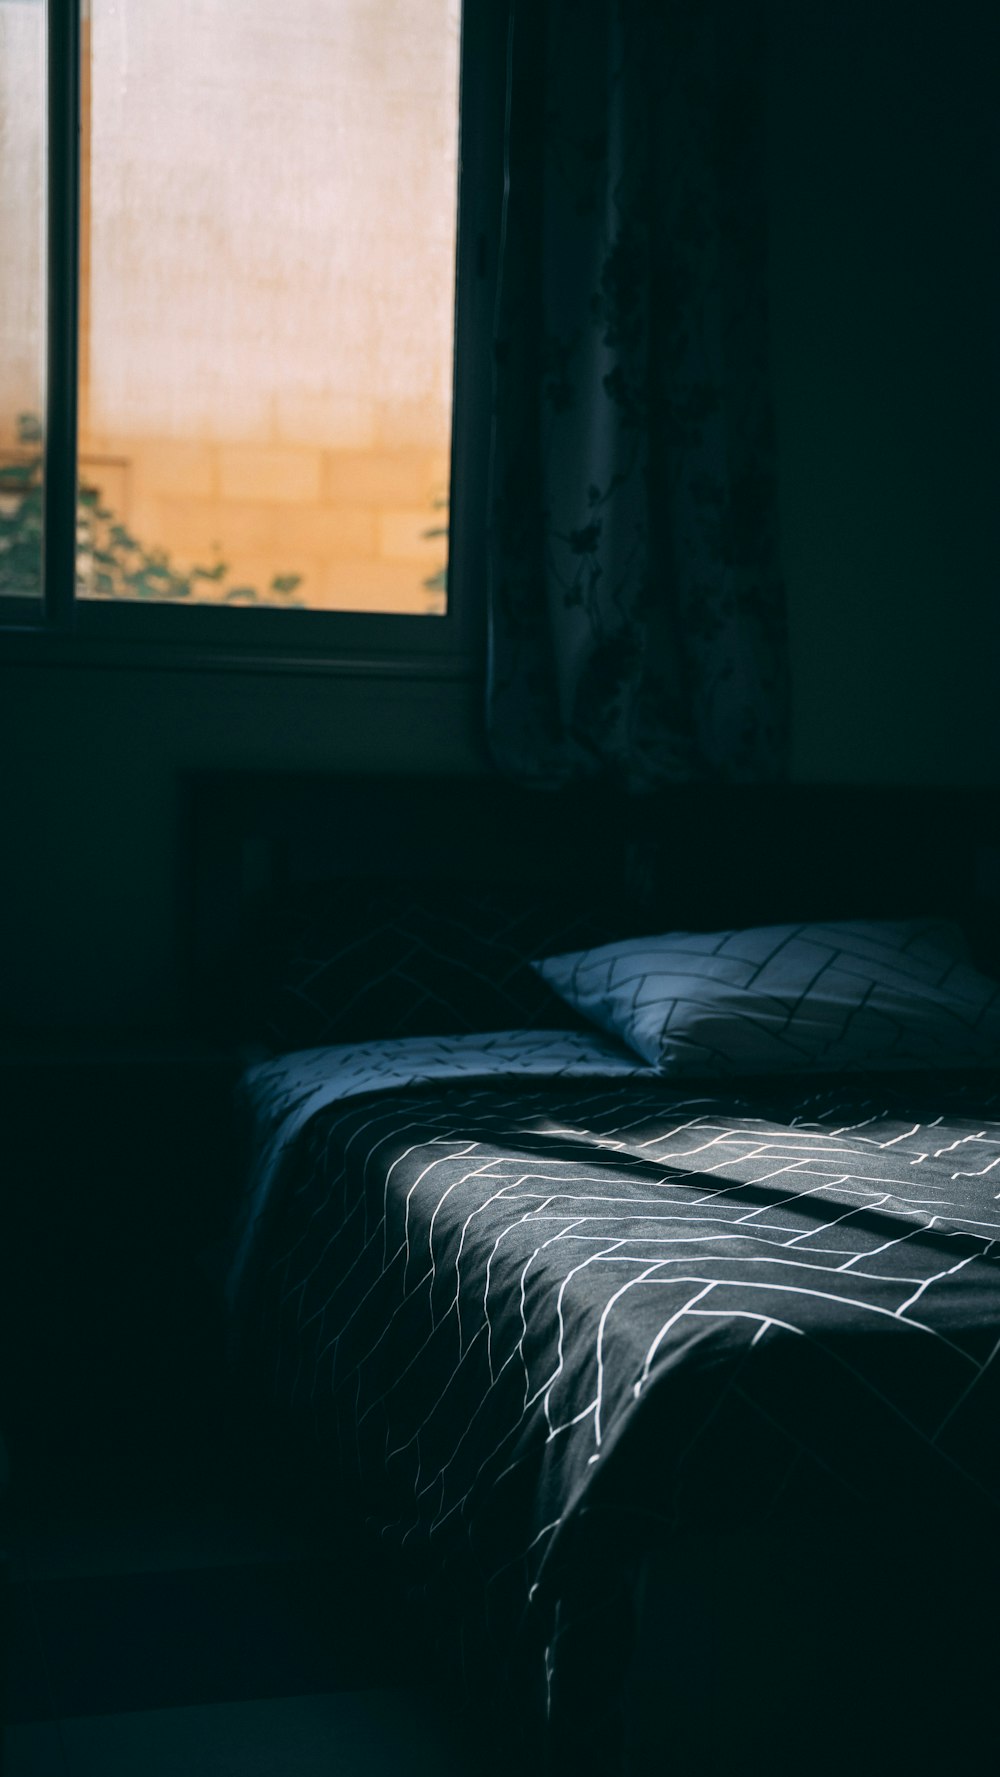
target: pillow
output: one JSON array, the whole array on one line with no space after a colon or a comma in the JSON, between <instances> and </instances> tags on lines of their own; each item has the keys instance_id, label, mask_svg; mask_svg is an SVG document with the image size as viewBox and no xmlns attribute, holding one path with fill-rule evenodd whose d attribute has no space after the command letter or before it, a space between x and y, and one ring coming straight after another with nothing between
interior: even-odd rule
<instances>
[{"instance_id":1,"label":"pillow","mask_svg":"<svg viewBox=\"0 0 1000 1777\"><path fill-rule=\"evenodd\" d=\"M567 909L564 891L528 894L524 887L488 884L457 889L447 882L415 882L387 885L384 880L345 880L301 889L284 908L267 944L264 1034L280 1050L412 1035L446 1035L515 1028L579 1029L582 1022L536 973L530 960L546 949L603 942L616 928L598 909Z\"/></svg>"},{"instance_id":2,"label":"pillow","mask_svg":"<svg viewBox=\"0 0 1000 1777\"><path fill-rule=\"evenodd\" d=\"M775 926L711 933L674 933L622 941L536 962L536 969L563 999L667 1075L705 1075L982 1065L1000 1056L1000 987L970 965L959 928L944 921L912 920Z\"/></svg>"}]
</instances>

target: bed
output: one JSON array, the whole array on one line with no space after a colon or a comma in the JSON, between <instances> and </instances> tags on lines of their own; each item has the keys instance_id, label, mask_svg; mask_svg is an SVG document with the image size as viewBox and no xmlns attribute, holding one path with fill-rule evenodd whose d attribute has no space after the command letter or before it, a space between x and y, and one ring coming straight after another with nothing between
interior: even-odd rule
<instances>
[{"instance_id":1,"label":"bed","mask_svg":"<svg viewBox=\"0 0 1000 1777\"><path fill-rule=\"evenodd\" d=\"M311 963L296 979L289 1042L277 1014L270 1053L248 1067L239 1094L248 1165L224 1268L234 1350L404 1576L445 1659L457 1660L495 1718L519 1719L525 1751L553 1772L672 1771L972 1770L989 1708L996 1651L996 1512L1000 1497L1000 1095L995 1068L983 1065L791 1070L669 1073L571 1003L568 1017L546 1022L544 994L507 1028L447 1030L454 991L429 1013L435 972L417 978L415 1017L436 1030L358 1028L354 1041L337 1042L342 974L322 982ZM606 954L574 929L571 978L585 980L578 959Z\"/></svg>"}]
</instances>

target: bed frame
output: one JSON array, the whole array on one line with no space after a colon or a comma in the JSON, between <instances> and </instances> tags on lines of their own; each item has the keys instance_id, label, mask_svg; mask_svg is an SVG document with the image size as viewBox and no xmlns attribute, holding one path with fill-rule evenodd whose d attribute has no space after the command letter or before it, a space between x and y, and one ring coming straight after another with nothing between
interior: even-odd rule
<instances>
[{"instance_id":1,"label":"bed frame","mask_svg":"<svg viewBox=\"0 0 1000 1777\"><path fill-rule=\"evenodd\" d=\"M556 793L534 792L495 778L215 772L184 775L179 783L179 946L188 1022L194 1029L239 1036L227 1006L227 981L267 904L298 884L349 877L402 877L452 885L488 880L525 885L564 882L568 896L584 894L617 904L631 930L703 929L822 918L948 915L962 923L980 966L1000 973L1000 792L987 788L868 787L824 785L685 785L630 799L604 784L586 784Z\"/></svg>"},{"instance_id":2,"label":"bed frame","mask_svg":"<svg viewBox=\"0 0 1000 1777\"><path fill-rule=\"evenodd\" d=\"M961 921L980 965L1000 973L1000 825L997 793L986 790L804 786L690 786L630 801L599 785L547 796L483 779L197 774L181 782L183 951L192 1021L226 1027L226 982L262 910L295 885L349 877L421 878L448 887L490 878L531 888L544 881L619 898L623 919L649 921L648 929L701 928L815 918L947 914ZM904 1767L912 1776L975 1768L979 1720L962 1701L966 1691L986 1697L997 1643L993 1599L1000 1576L993 1551L967 1550L959 1527L946 1527L939 1581L908 1595L905 1539L897 1551L877 1524L866 1532L824 1521L808 1530L770 1525L760 1543L682 1538L651 1550L642 1572L637 1654L625 1699L629 1777L697 1768L708 1777L834 1776L823 1749L837 1741L823 1712L832 1695L838 1702L858 1777ZM858 1610L852 1576L859 1570L883 1575L886 1607L877 1617ZM706 1664L732 1674L726 1695L703 1688ZM921 1684L928 1647L939 1684L933 1695ZM811 1537L824 1545L826 1564L803 1561ZM674 1723L669 1746L663 1741L665 1691ZM705 1662L704 1651L718 1647L726 1658Z\"/></svg>"}]
</instances>

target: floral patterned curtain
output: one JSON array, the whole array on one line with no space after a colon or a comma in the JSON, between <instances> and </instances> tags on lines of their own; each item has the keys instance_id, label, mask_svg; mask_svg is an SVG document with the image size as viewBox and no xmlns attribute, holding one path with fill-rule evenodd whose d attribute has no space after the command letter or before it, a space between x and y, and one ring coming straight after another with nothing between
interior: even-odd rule
<instances>
[{"instance_id":1,"label":"floral patterned curtain","mask_svg":"<svg viewBox=\"0 0 1000 1777\"><path fill-rule=\"evenodd\" d=\"M512 0L508 94L506 189L496 327L489 591L488 733L494 760L504 771L541 786L596 772L615 776L631 791L694 778L765 779L782 775L788 700L783 588L777 565L772 423L768 396L762 42L760 0Z\"/></svg>"}]
</instances>

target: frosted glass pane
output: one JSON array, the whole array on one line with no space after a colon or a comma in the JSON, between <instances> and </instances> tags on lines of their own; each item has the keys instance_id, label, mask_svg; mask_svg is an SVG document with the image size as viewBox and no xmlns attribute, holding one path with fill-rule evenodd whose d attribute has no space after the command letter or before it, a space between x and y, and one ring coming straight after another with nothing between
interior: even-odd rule
<instances>
[{"instance_id":1,"label":"frosted glass pane","mask_svg":"<svg viewBox=\"0 0 1000 1777\"><path fill-rule=\"evenodd\" d=\"M0 0L0 597L42 598L42 414L44 405L45 31L45 10L42 0Z\"/></svg>"},{"instance_id":2,"label":"frosted glass pane","mask_svg":"<svg viewBox=\"0 0 1000 1777\"><path fill-rule=\"evenodd\" d=\"M87 533L80 551L81 590L91 596L304 605L313 608L443 613L445 605L455 274L460 0L241 0L234 20L233 0L91 0L84 32L80 405L80 469Z\"/></svg>"}]
</instances>

